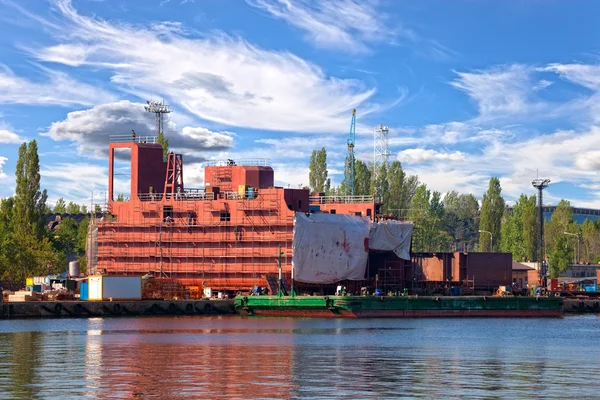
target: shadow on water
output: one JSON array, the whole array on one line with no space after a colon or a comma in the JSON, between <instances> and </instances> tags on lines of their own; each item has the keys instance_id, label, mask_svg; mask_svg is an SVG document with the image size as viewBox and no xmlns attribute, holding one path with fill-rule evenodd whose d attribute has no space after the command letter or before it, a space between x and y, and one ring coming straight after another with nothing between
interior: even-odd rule
<instances>
[{"instance_id":1,"label":"shadow on water","mask_svg":"<svg viewBox=\"0 0 600 400\"><path fill-rule=\"evenodd\" d=\"M301 398L305 397L366 398L417 397L426 398L559 398L570 397L593 398L597 395L593 382L600 373L600 352L589 332L600 328L599 318L531 319L468 319L343 320L207 318L141 318L0 322L0 392L10 398L68 398L84 396L95 398L171 398L175 397L234 398Z\"/></svg>"}]
</instances>

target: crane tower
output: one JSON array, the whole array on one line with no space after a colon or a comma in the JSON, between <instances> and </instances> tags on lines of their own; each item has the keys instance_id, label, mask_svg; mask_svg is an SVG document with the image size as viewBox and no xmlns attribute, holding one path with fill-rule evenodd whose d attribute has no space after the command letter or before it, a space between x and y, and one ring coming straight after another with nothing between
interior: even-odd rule
<instances>
[{"instance_id":1,"label":"crane tower","mask_svg":"<svg viewBox=\"0 0 600 400\"><path fill-rule=\"evenodd\" d=\"M354 153L356 129L356 110L354 109L352 113L352 117L351 122L349 136L347 141L348 155L346 161L345 169L346 187L346 194L352 196L354 195L355 168L355 157Z\"/></svg>"}]
</instances>

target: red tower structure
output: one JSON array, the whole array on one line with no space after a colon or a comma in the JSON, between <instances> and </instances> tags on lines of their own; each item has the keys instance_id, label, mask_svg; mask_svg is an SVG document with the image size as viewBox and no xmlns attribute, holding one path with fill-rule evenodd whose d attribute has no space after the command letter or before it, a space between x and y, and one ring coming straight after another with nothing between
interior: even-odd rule
<instances>
[{"instance_id":1,"label":"red tower structure","mask_svg":"<svg viewBox=\"0 0 600 400\"><path fill-rule=\"evenodd\" d=\"M315 211L376 217L376 205L372 198L360 196L327 197L323 195L310 198L308 190L274 187L274 170L264 162L238 162L231 160L213 163L205 168L205 189L185 189L183 181L183 157L179 154L170 153L164 162L162 146L153 138L138 137L134 140L114 141L109 144L108 214L91 222L88 244L88 272L96 273L146 275L174 279L186 286L209 287L216 290L247 290L255 286L269 286L269 277L277 274L280 249L282 253L282 270L287 277L291 272L294 213ZM114 201L115 153L116 149L130 149L131 159L130 199L124 201Z\"/></svg>"}]
</instances>

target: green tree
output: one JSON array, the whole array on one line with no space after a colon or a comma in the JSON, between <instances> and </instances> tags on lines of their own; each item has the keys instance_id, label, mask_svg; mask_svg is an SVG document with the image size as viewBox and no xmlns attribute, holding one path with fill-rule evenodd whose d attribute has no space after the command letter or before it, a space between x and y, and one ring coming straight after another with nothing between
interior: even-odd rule
<instances>
[{"instance_id":1,"label":"green tree","mask_svg":"<svg viewBox=\"0 0 600 400\"><path fill-rule=\"evenodd\" d=\"M499 179L493 176L490 180L488 190L483 196L480 217L480 230L485 231L480 233L479 242L479 247L480 251L493 251L498 248L501 241L501 227L502 217L504 213L505 203L501 195L501 188ZM492 238L488 232L491 232ZM492 245L489 241L493 241Z\"/></svg>"},{"instance_id":2,"label":"green tree","mask_svg":"<svg viewBox=\"0 0 600 400\"><path fill-rule=\"evenodd\" d=\"M327 159L327 153L324 147L320 150L313 150L310 158L309 173L309 183L310 189L314 192L326 192L329 190L330 180L328 180Z\"/></svg>"},{"instance_id":3,"label":"green tree","mask_svg":"<svg viewBox=\"0 0 600 400\"><path fill-rule=\"evenodd\" d=\"M157 139L157 143L161 145L163 149L163 159L166 160L169 152L169 139L165 137L164 133L163 132L159 132Z\"/></svg>"},{"instance_id":4,"label":"green tree","mask_svg":"<svg viewBox=\"0 0 600 400\"><path fill-rule=\"evenodd\" d=\"M81 212L81 207L77 204L71 201L67 206L66 209L66 213L71 214L80 214Z\"/></svg>"},{"instance_id":5,"label":"green tree","mask_svg":"<svg viewBox=\"0 0 600 400\"><path fill-rule=\"evenodd\" d=\"M0 279L4 279L8 278L8 269L14 257L15 246L13 241L12 218L14 206L14 199L11 197L4 199L0 199Z\"/></svg>"},{"instance_id":6,"label":"green tree","mask_svg":"<svg viewBox=\"0 0 600 400\"><path fill-rule=\"evenodd\" d=\"M422 252L429 248L430 241L429 234L429 214L430 192L424 183L423 185L418 186L412 199L408 217L414 223L413 240L413 247L414 251Z\"/></svg>"},{"instance_id":7,"label":"green tree","mask_svg":"<svg viewBox=\"0 0 600 400\"><path fill-rule=\"evenodd\" d=\"M31 235L37 238L41 238L44 234L45 224L45 217L47 194L46 190L40 191L40 184L39 159L36 140L32 140L29 144L23 143L19 149L15 173L16 177L16 185L14 201L14 207L15 233L22 235Z\"/></svg>"},{"instance_id":8,"label":"green tree","mask_svg":"<svg viewBox=\"0 0 600 400\"><path fill-rule=\"evenodd\" d=\"M506 209L502 220L500 247L502 251L513 253L513 260L536 260L537 242L537 238L536 197L522 194L511 210Z\"/></svg>"},{"instance_id":9,"label":"green tree","mask_svg":"<svg viewBox=\"0 0 600 400\"><path fill-rule=\"evenodd\" d=\"M456 191L450 191L444 197L443 203L445 212L444 215L444 228L449 235L451 241L455 244L455 248L464 250L473 249L478 240L479 218L479 205L477 200L473 194L460 194Z\"/></svg>"},{"instance_id":10,"label":"green tree","mask_svg":"<svg viewBox=\"0 0 600 400\"><path fill-rule=\"evenodd\" d=\"M581 261L590 263L594 261L595 256L599 255L600 235L600 231L598 228L598 224L593 221L589 219L586 219L581 226Z\"/></svg>"},{"instance_id":11,"label":"green tree","mask_svg":"<svg viewBox=\"0 0 600 400\"><path fill-rule=\"evenodd\" d=\"M66 205L65 201L62 197L58 199L55 205L52 210L54 213L59 214L63 214L67 212L66 209Z\"/></svg>"},{"instance_id":12,"label":"green tree","mask_svg":"<svg viewBox=\"0 0 600 400\"><path fill-rule=\"evenodd\" d=\"M12 226L10 242L13 250L13 254L3 274L6 278L21 280L28 276L45 272L48 266L56 266L58 258L47 235L45 227L45 220L47 192L40 190L39 158L37 147L37 143L34 139L29 144L23 143L20 147L15 171L16 179L16 185L13 210L10 225Z\"/></svg>"},{"instance_id":13,"label":"green tree","mask_svg":"<svg viewBox=\"0 0 600 400\"><path fill-rule=\"evenodd\" d=\"M124 194L120 193L117 196L117 197L116 201L119 202L124 202L125 200Z\"/></svg>"},{"instance_id":14,"label":"green tree","mask_svg":"<svg viewBox=\"0 0 600 400\"><path fill-rule=\"evenodd\" d=\"M355 175L354 190L354 194L358 196L367 196L370 194L371 178L371 172L368 167L366 163L360 160L355 160Z\"/></svg>"},{"instance_id":15,"label":"green tree","mask_svg":"<svg viewBox=\"0 0 600 400\"><path fill-rule=\"evenodd\" d=\"M550 278L557 278L561 272L565 271L568 267L573 258L573 248L569 245L568 240L565 235L557 237L552 249L549 255L549 260Z\"/></svg>"}]
</instances>

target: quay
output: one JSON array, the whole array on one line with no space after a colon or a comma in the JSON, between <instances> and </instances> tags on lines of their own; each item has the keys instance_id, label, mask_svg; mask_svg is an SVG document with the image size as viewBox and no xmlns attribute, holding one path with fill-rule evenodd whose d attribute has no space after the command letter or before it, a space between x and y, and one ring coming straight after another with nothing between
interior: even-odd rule
<instances>
[{"instance_id":1,"label":"quay","mask_svg":"<svg viewBox=\"0 0 600 400\"><path fill-rule=\"evenodd\" d=\"M220 315L235 314L234 304L233 300L147 300L125 301L40 301L0 303L0 319L35 318L86 317L144 316L179 315Z\"/></svg>"}]
</instances>

